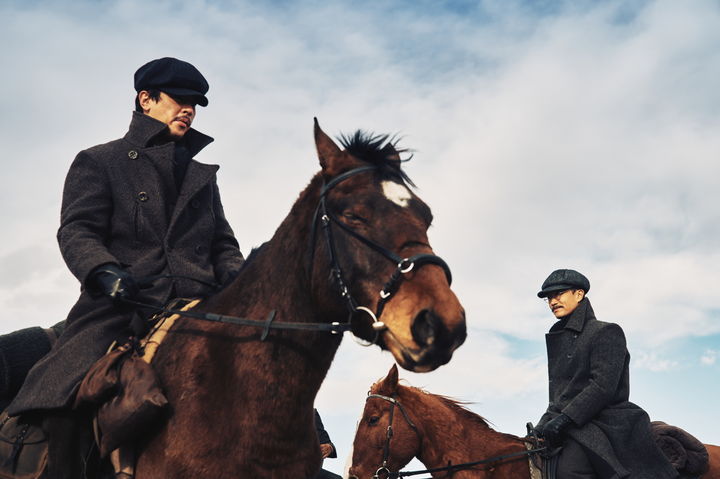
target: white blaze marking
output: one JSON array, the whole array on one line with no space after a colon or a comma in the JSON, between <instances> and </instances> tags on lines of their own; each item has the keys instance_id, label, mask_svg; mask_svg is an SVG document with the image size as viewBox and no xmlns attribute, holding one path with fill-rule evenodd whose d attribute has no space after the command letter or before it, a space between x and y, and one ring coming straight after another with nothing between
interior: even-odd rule
<instances>
[{"instance_id":1,"label":"white blaze marking","mask_svg":"<svg viewBox=\"0 0 720 479\"><path fill-rule=\"evenodd\" d=\"M383 181L382 184L383 192L387 199L402 207L407 207L412 196L410 191L404 185L391 181Z\"/></svg>"}]
</instances>

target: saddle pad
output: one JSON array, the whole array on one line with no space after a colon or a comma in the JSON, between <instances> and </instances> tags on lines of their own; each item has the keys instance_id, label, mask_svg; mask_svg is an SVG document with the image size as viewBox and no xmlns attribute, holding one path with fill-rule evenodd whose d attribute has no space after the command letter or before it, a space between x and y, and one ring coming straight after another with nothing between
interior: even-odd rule
<instances>
[{"instance_id":1,"label":"saddle pad","mask_svg":"<svg viewBox=\"0 0 720 479\"><path fill-rule=\"evenodd\" d=\"M168 332L180 316L179 314L175 314L161 319L150 332L147 337L140 341L143 352L142 358L148 363L150 364L158 348L165 338ZM181 308L181 311L187 311L200 303L199 298L190 302Z\"/></svg>"},{"instance_id":2,"label":"saddle pad","mask_svg":"<svg viewBox=\"0 0 720 479\"><path fill-rule=\"evenodd\" d=\"M542 470L537 466L533 460L533 455L529 455L528 458L530 474L530 479L542 479ZM531 450L536 446L529 442L525 442L525 446L527 450Z\"/></svg>"}]
</instances>

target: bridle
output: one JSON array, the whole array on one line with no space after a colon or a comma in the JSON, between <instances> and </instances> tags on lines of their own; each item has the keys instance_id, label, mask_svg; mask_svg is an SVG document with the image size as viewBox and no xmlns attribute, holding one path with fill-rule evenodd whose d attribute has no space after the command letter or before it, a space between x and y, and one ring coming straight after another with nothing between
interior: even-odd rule
<instances>
[{"instance_id":1,"label":"bridle","mask_svg":"<svg viewBox=\"0 0 720 479\"><path fill-rule=\"evenodd\" d=\"M427 253L418 254L410 257L403 258L383 246L378 244L357 232L338 219L327 207L327 198L330 191L340 183L358 174L378 171L378 166L362 166L350 170L335 177L323 185L313 219L310 252L310 277L312 277L318 221L322 226L331 265L331 273L340 296L344 301L349 313L349 324L357 311L370 315L375 336L367 345L376 343L380 332L388 328L380 319L385 306L392 296L399 288L405 274L429 264L433 264L442 267L449 285L452 281L452 277L449 267L446 262L436 255ZM342 269L339 263L332 225L337 225L341 231L358 240L397 265L395 269L381 291L374 311L368 307L359 305L352 295L344 279Z\"/></svg>"},{"instance_id":2,"label":"bridle","mask_svg":"<svg viewBox=\"0 0 720 479\"><path fill-rule=\"evenodd\" d=\"M258 327L263 329L259 340L266 340L270 329L279 329L313 331L326 331L336 335L352 329L352 320L354 313L361 311L370 316L373 321L372 326L376 336L367 345L376 343L380 332L387 329L386 325L378 319L382 313L384 306L398 289L404 274L428 264L439 265L444 271L449 284L452 280L451 272L445 261L433 254L419 254L406 258L402 258L391 251L354 231L339 220L327 209L326 198L331 189L354 175L377 170L376 166L363 166L348 171L335 177L324 185L321 191L319 202L313 217L310 251L310 278L312 278L312 267L314 260L317 224L321 222L327 243L331 265L331 273L337 285L339 294L345 302L349 312L348 322L315 323L275 321L276 312L272 309L265 320L260 320L213 313L198 313L149 304L120 297L121 302L170 314L176 314L186 317L208 321ZM375 311L357 304L345 282L339 262L332 229L333 222L345 232L397 264L397 268L393 273L381 292ZM204 284L209 284L196 279L173 275L160 275L139 279L138 282L150 286L155 279L180 277Z\"/></svg>"},{"instance_id":3,"label":"bridle","mask_svg":"<svg viewBox=\"0 0 720 479\"><path fill-rule=\"evenodd\" d=\"M538 454L542 454L546 452L547 448L543 446L537 446L523 451L496 456L471 462L455 464L448 463L448 466L414 471L399 472L391 472L388 467L388 461L390 454L390 443L394 434L392 426L395 405L401 411L407 423L419 438L420 434L416 426L412 421L403 407L399 400L391 396L368 393L366 401L372 398L377 398L390 402L389 421L386 433L386 438L383 450L382 464L380 465L371 479L393 479L413 476L421 474L440 472L447 472L450 474L455 471L473 468L477 466L488 464L495 468L500 463L510 462Z\"/></svg>"},{"instance_id":4,"label":"bridle","mask_svg":"<svg viewBox=\"0 0 720 479\"><path fill-rule=\"evenodd\" d=\"M372 479L388 479L392 474L388 467L388 462L390 451L390 446L391 440L394 434L392 425L393 421L395 407L397 406L401 412L406 422L415 432L419 436L417 428L410 418L400 402L394 397L377 394L373 394L369 393L367 397L366 401L372 398L376 398L381 399L390 403L389 420L386 432L386 439L383 448L383 456L381 465L372 477ZM379 476L384 473L384 476Z\"/></svg>"}]
</instances>

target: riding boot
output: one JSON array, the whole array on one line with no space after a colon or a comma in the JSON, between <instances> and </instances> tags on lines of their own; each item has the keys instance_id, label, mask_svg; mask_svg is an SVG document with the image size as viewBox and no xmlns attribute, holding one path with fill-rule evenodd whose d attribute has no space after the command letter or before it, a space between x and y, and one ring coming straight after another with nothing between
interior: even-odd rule
<instances>
[{"instance_id":1,"label":"riding boot","mask_svg":"<svg viewBox=\"0 0 720 479\"><path fill-rule=\"evenodd\" d=\"M48 454L47 479L76 479L93 477L88 472L88 461L90 450L92 446L92 439L90 425L86 415L70 410L54 410L47 413L43 421L43 427L48 437Z\"/></svg>"}]
</instances>

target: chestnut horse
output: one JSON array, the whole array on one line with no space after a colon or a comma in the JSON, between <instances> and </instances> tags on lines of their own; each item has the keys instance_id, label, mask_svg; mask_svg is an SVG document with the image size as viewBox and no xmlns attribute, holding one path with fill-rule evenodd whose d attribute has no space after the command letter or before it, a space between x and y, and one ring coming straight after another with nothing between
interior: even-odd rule
<instances>
[{"instance_id":1,"label":"chestnut horse","mask_svg":"<svg viewBox=\"0 0 720 479\"><path fill-rule=\"evenodd\" d=\"M427 372L447 363L466 335L465 312L450 287L450 274L446 264L434 255L426 234L432 219L429 207L406 185L411 183L400 167L402 152L388 136L375 136L359 132L342 139L343 151L315 123L315 140L321 168L301 194L271 240L252 253L233 283L192 310L252 319L269 327L206 321L185 317L178 319L152 361L172 409L159 431L137 444L136 479L254 478L310 479L320 468L321 456L314 426L313 403L343 336L335 333L351 328L356 335L391 352L404 369ZM294 325L308 329L288 329Z\"/></svg>"},{"instance_id":2,"label":"chestnut horse","mask_svg":"<svg viewBox=\"0 0 720 479\"><path fill-rule=\"evenodd\" d=\"M443 468L447 466L498 458L469 468L450 472L446 470L434 472L431 477L451 477L455 479L483 478L506 479L531 478L525 444L521 438L493 430L483 418L471 412L456 401L446 397L428 393L420 389L398 384L398 368L393 364L387 376L372 386L354 439L352 462L349 472L350 479L363 479L397 477L398 471L416 457L429 469Z\"/></svg>"},{"instance_id":3,"label":"chestnut horse","mask_svg":"<svg viewBox=\"0 0 720 479\"><path fill-rule=\"evenodd\" d=\"M432 477L451 477L455 479L530 479L528 455L523 439L493 430L483 418L470 411L453 399L429 393L417 388L398 385L398 369L393 364L387 376L372 386L354 439L352 462L349 472L349 479L381 479L404 477L422 472L432 472ZM720 479L720 446L705 445L710 457L709 469L701 479ZM429 471L398 472L416 456ZM469 469L460 468L451 472L447 470L449 465L460 465L469 463L481 463Z\"/></svg>"}]
</instances>

